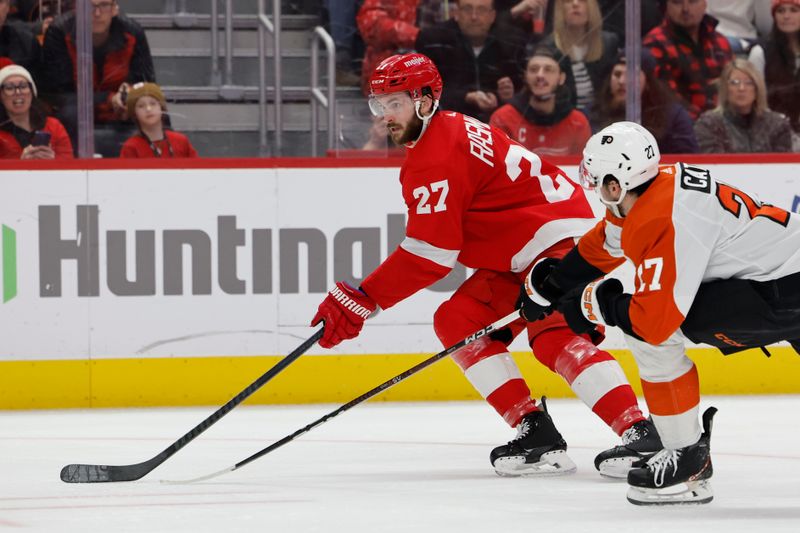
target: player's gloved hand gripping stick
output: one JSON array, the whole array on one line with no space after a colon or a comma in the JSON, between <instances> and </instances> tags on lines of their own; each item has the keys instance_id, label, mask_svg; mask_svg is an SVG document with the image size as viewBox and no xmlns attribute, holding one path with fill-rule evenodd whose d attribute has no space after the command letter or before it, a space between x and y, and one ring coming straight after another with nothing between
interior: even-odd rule
<instances>
[{"instance_id":1,"label":"player's gloved hand gripping stick","mask_svg":"<svg viewBox=\"0 0 800 533\"><path fill-rule=\"evenodd\" d=\"M366 319L376 310L377 305L369 296L359 289L355 289L346 283L338 281L334 287L320 305L316 314L312 320L311 325L314 326L323 320L325 325L323 335L319 342L320 346L324 348L332 348L344 340L355 338L360 332Z\"/></svg>"},{"instance_id":2,"label":"player's gloved hand gripping stick","mask_svg":"<svg viewBox=\"0 0 800 533\"><path fill-rule=\"evenodd\" d=\"M623 287L622 282L615 278L606 278L589 283L585 287L574 290L563 297L558 303L558 310L563 314L568 325L574 332L579 334L591 332L599 325L604 326L616 326L612 309L614 299L623 294Z\"/></svg>"},{"instance_id":3,"label":"player's gloved hand gripping stick","mask_svg":"<svg viewBox=\"0 0 800 533\"><path fill-rule=\"evenodd\" d=\"M69 483L90 483L131 481L139 479L148 474L232 410L288 366L319 341L321 346L328 348L334 346L343 340L357 336L364 322L375 309L377 305L363 293L343 283L337 283L320 306L318 312L313 321L313 326L324 320L325 325L268 371L207 418L160 453L144 462L126 465L70 464L62 468L60 475L62 481Z\"/></svg>"},{"instance_id":4,"label":"player's gloved hand gripping stick","mask_svg":"<svg viewBox=\"0 0 800 533\"><path fill-rule=\"evenodd\" d=\"M541 319L553 312L553 307L563 294L562 290L553 283L550 274L561 261L557 258L545 257L536 262L526 277L521 289L517 304L521 315L526 321L531 322Z\"/></svg>"}]
</instances>

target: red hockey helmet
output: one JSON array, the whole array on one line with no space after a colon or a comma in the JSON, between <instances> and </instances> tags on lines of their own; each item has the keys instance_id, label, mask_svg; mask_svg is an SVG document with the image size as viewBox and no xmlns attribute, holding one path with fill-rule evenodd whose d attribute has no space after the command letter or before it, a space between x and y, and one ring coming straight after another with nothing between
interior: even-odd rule
<instances>
[{"instance_id":1,"label":"red hockey helmet","mask_svg":"<svg viewBox=\"0 0 800 533\"><path fill-rule=\"evenodd\" d=\"M411 53L391 56L383 60L376 68L369 80L370 96L377 96L391 93L407 91L413 100L417 100L426 94L430 94L434 100L439 100L441 95L443 85L441 77L435 64L425 55L416 53Z\"/></svg>"}]
</instances>

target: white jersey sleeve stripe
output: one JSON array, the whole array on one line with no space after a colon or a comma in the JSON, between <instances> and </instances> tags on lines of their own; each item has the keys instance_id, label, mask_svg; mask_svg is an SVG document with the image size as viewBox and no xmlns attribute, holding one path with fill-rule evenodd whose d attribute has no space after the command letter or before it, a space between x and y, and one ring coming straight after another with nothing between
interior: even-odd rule
<instances>
[{"instance_id":1,"label":"white jersey sleeve stripe","mask_svg":"<svg viewBox=\"0 0 800 533\"><path fill-rule=\"evenodd\" d=\"M622 228L612 223L606 218L605 225L605 237L604 248L611 257L618 258L623 257L624 253L621 246L621 240Z\"/></svg>"},{"instance_id":2,"label":"white jersey sleeve stripe","mask_svg":"<svg viewBox=\"0 0 800 533\"><path fill-rule=\"evenodd\" d=\"M542 225L530 240L512 258L510 267L513 272L522 272L544 251L560 241L570 237L577 238L589 231L596 223L596 219L590 218L564 218L550 221Z\"/></svg>"},{"instance_id":3,"label":"white jersey sleeve stripe","mask_svg":"<svg viewBox=\"0 0 800 533\"><path fill-rule=\"evenodd\" d=\"M431 261L447 268L453 268L457 261L460 250L450 250L436 247L424 241L408 237L406 237L400 245L403 249L412 254Z\"/></svg>"}]
</instances>

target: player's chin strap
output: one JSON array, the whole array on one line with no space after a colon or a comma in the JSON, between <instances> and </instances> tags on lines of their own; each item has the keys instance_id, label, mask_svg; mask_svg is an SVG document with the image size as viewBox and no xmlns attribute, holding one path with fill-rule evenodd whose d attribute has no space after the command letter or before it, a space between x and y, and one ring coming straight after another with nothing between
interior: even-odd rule
<instances>
[{"instance_id":1,"label":"player's chin strap","mask_svg":"<svg viewBox=\"0 0 800 533\"><path fill-rule=\"evenodd\" d=\"M604 199L601 189L597 188L597 194L601 202L618 218L624 218L625 216L620 210L620 206L627 193L627 189L623 189L619 199L615 202L610 202Z\"/></svg>"},{"instance_id":2,"label":"player's chin strap","mask_svg":"<svg viewBox=\"0 0 800 533\"><path fill-rule=\"evenodd\" d=\"M424 118L421 114L420 109L422 101L422 99L415 100L415 113L418 118L423 122L422 126L419 136L415 140L410 142L404 145L412 149L421 138L425 132L428 126L431 119L434 115L438 107L439 103L438 99L433 100L433 105L430 114Z\"/></svg>"}]
</instances>

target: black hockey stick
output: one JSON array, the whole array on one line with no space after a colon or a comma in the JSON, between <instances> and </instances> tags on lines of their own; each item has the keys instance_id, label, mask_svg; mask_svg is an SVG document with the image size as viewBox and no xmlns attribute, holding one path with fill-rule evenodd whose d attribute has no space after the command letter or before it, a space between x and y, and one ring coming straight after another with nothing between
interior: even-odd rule
<instances>
[{"instance_id":1,"label":"black hockey stick","mask_svg":"<svg viewBox=\"0 0 800 533\"><path fill-rule=\"evenodd\" d=\"M340 414L393 386L454 352L504 327L520 317L519 310L515 310L514 312L479 330L452 346L419 363L415 366L381 384L304 427L259 451L231 467L207 475L192 479L179 481L162 481L166 483L179 484L196 482L210 479L238 469L290 442Z\"/></svg>"},{"instance_id":2,"label":"black hockey stick","mask_svg":"<svg viewBox=\"0 0 800 533\"><path fill-rule=\"evenodd\" d=\"M140 479L156 468L232 410L302 355L316 343L322 336L323 328L321 328L308 339L224 405L160 453L146 461L135 464L114 466L109 465L71 464L64 467L60 474L61 480L68 483L90 483L132 481Z\"/></svg>"}]
</instances>

